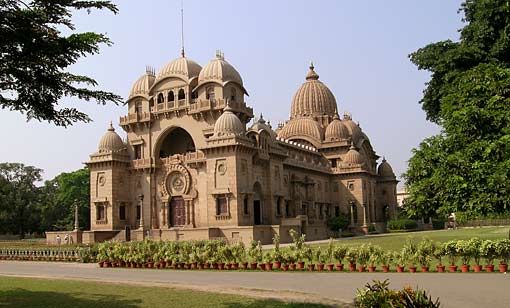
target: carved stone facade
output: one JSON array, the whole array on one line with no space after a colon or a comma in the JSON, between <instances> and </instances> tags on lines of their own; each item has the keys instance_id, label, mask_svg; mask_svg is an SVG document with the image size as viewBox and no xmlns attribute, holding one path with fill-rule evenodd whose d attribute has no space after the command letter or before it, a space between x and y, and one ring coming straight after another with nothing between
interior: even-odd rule
<instances>
[{"instance_id":1,"label":"carved stone facade","mask_svg":"<svg viewBox=\"0 0 510 308\"><path fill-rule=\"evenodd\" d=\"M331 236L325 224L328 218L343 213L351 218L351 230L367 231L369 226L381 227L387 219L395 214L397 181L386 159L377 167L378 158L367 137L347 113L340 120L334 95L319 79L312 65L305 81L294 97L289 121L279 124L275 131L261 116L253 122L253 109L245 103L246 90L240 75L220 54L204 67L183 56L170 62L157 75L150 69L136 81L127 101L128 115L120 118L120 126L127 132L127 140L123 141L111 126L101 140L98 151L91 155L88 163L91 173L91 231L83 233L84 243L113 238L122 240L143 238L180 240L224 238L230 241L241 240L247 243L253 239L268 243L275 233L281 234L282 241L290 241L288 230L294 229L307 234L307 239L323 239Z\"/></svg>"}]
</instances>

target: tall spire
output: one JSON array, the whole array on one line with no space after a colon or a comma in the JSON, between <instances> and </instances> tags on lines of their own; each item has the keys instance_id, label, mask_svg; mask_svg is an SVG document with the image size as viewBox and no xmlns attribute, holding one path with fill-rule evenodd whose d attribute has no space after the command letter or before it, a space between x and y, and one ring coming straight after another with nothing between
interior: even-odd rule
<instances>
[{"instance_id":1,"label":"tall spire","mask_svg":"<svg viewBox=\"0 0 510 308\"><path fill-rule=\"evenodd\" d=\"M185 0L181 0L181 56L184 57L185 57L184 44L184 30L183 13L183 1Z\"/></svg>"}]
</instances>

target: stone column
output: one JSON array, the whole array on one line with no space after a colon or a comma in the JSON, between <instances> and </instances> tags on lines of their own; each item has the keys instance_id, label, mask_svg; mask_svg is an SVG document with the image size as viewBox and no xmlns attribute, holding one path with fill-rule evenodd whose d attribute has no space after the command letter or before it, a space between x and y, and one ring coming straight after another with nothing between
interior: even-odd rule
<instances>
[{"instance_id":1,"label":"stone column","mask_svg":"<svg viewBox=\"0 0 510 308\"><path fill-rule=\"evenodd\" d=\"M74 227L74 231L78 231L79 230L79 226L78 211L78 204L79 203L75 202L75 218Z\"/></svg>"},{"instance_id":2,"label":"stone column","mask_svg":"<svg viewBox=\"0 0 510 308\"><path fill-rule=\"evenodd\" d=\"M363 203L363 222L362 229L364 233L364 234L368 234L367 217L367 204L365 203Z\"/></svg>"},{"instance_id":3,"label":"stone column","mask_svg":"<svg viewBox=\"0 0 510 308\"><path fill-rule=\"evenodd\" d=\"M144 195L142 194L139 195L140 210L140 214L139 229L142 230L144 229L143 212L143 201Z\"/></svg>"},{"instance_id":4,"label":"stone column","mask_svg":"<svg viewBox=\"0 0 510 308\"><path fill-rule=\"evenodd\" d=\"M350 210L351 222L351 226L354 226L354 211L353 206L356 206L354 202L353 204L352 201L349 205Z\"/></svg>"}]
</instances>

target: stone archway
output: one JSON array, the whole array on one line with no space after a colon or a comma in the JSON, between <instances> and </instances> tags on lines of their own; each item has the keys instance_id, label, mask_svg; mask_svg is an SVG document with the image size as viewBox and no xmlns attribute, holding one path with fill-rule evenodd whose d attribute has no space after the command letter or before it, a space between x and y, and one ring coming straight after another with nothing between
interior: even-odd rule
<instances>
[{"instance_id":1,"label":"stone archway","mask_svg":"<svg viewBox=\"0 0 510 308\"><path fill-rule=\"evenodd\" d=\"M260 183L256 182L253 187L254 194L253 203L253 224L255 225L259 225L263 224L263 200L262 187Z\"/></svg>"},{"instance_id":2,"label":"stone archway","mask_svg":"<svg viewBox=\"0 0 510 308\"><path fill-rule=\"evenodd\" d=\"M196 147L195 142L192 136L188 131L183 128L175 126L170 128L164 133L160 137L156 144L154 155L156 157L162 158L169 157L176 154L185 154L189 152L196 152Z\"/></svg>"}]
</instances>

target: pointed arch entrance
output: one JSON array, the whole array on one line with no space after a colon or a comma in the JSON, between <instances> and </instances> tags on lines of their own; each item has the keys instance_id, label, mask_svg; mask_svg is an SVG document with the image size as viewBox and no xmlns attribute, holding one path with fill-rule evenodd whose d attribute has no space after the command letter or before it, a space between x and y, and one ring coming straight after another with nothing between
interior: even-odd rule
<instances>
[{"instance_id":1,"label":"pointed arch entrance","mask_svg":"<svg viewBox=\"0 0 510 308\"><path fill-rule=\"evenodd\" d=\"M263 221L262 216L263 201L262 188L260 183L256 182L254 185L253 189L254 193L253 206L253 219L254 217L253 224L256 225L261 225Z\"/></svg>"},{"instance_id":2,"label":"pointed arch entrance","mask_svg":"<svg viewBox=\"0 0 510 308\"><path fill-rule=\"evenodd\" d=\"M170 209L169 214L169 218L170 226L173 227L182 226L186 224L186 214L185 201L182 196L175 196L171 198L169 206Z\"/></svg>"}]
</instances>

